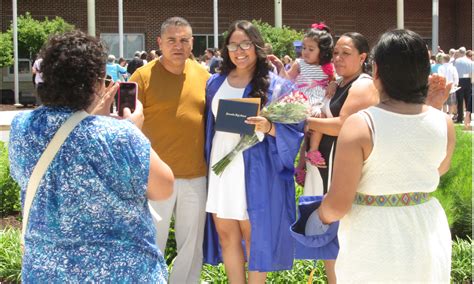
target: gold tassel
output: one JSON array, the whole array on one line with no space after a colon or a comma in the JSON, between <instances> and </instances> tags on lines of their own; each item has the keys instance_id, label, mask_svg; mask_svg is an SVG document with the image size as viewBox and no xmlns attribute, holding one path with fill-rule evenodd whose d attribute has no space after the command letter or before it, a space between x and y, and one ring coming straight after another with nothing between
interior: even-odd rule
<instances>
[{"instance_id":1,"label":"gold tassel","mask_svg":"<svg viewBox=\"0 0 474 284\"><path fill-rule=\"evenodd\" d=\"M311 272L308 279L308 282L306 283L311 284L313 283L313 277L316 270L316 268L314 268Z\"/></svg>"}]
</instances>

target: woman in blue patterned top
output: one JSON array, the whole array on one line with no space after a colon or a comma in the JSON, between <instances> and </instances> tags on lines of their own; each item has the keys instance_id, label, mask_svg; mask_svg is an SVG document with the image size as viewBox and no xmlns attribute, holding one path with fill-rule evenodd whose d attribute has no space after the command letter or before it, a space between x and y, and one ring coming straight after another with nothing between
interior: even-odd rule
<instances>
[{"instance_id":1,"label":"woman in blue patterned top","mask_svg":"<svg viewBox=\"0 0 474 284\"><path fill-rule=\"evenodd\" d=\"M32 204L25 236L25 247L22 266L22 282L105 282L166 283L167 269L162 255L155 243L155 230L147 203L147 198L154 200L165 199L172 194L173 175L170 169L150 147L150 143L136 126L140 127L143 122L143 110L139 102L133 115L127 108L123 120L108 117L108 111L118 86L113 85L106 88L104 83L106 54L102 42L78 31L52 37L42 51L44 86L38 91L44 106L30 112L23 112L12 121L9 147L11 174L21 187L22 204L25 205L25 193L31 174L41 155L57 130L75 111L82 110L95 114L87 117L79 123L69 135L46 171L40 183Z\"/></svg>"}]
</instances>

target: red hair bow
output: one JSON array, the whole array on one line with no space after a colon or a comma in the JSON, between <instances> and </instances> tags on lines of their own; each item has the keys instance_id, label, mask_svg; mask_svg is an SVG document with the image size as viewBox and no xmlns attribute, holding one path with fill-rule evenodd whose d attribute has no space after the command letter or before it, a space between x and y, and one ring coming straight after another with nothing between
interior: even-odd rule
<instances>
[{"instance_id":1,"label":"red hair bow","mask_svg":"<svg viewBox=\"0 0 474 284\"><path fill-rule=\"evenodd\" d=\"M327 28L327 26L322 22L320 23L315 23L311 25L311 28L319 30L323 30Z\"/></svg>"}]
</instances>

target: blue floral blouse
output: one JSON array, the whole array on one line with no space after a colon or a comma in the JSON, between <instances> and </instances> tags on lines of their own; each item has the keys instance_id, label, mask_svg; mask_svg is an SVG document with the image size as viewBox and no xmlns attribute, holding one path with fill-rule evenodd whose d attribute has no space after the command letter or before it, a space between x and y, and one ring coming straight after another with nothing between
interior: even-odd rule
<instances>
[{"instance_id":1,"label":"blue floral blouse","mask_svg":"<svg viewBox=\"0 0 474 284\"><path fill-rule=\"evenodd\" d=\"M150 143L139 130L128 121L99 116L88 116L71 133L55 157L42 179L31 208L29 221L25 237L25 252L22 265L22 282L75 282L166 283L167 269L162 255L155 243L155 228L148 208L146 194L149 169ZM61 108L41 107L31 112L21 113L14 118L11 127L9 150L11 176L20 184L22 204L24 203L26 188L33 169L47 145L59 128L72 113L71 109Z\"/></svg>"}]
</instances>

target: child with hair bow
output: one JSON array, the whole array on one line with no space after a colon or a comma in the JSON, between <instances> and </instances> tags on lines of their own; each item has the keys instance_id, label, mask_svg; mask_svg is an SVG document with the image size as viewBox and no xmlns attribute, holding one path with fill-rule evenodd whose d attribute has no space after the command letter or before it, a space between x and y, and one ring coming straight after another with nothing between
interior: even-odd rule
<instances>
[{"instance_id":1,"label":"child with hair bow","mask_svg":"<svg viewBox=\"0 0 474 284\"><path fill-rule=\"evenodd\" d=\"M320 117L324 115L322 110L328 87L330 82L334 81L334 68L331 62L334 44L329 28L325 23L321 22L312 24L310 29L306 33L303 40L302 58L296 60L287 72L278 58L269 55L269 58L272 62L280 71L280 76L294 81L297 88L307 96L312 107L312 116L316 117ZM317 132L307 134L304 146L300 154L300 162L297 171L297 183L304 184L305 163L308 162L313 166L318 167L326 167L325 157L322 156L318 149L322 134ZM307 151L306 157L303 153Z\"/></svg>"}]
</instances>

